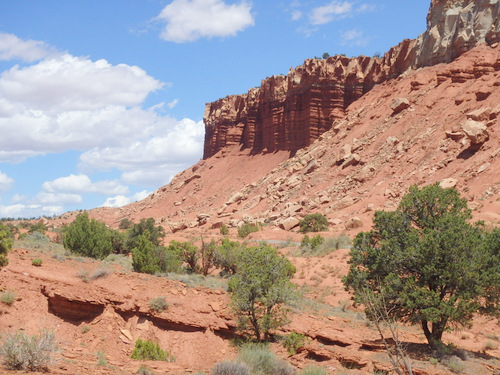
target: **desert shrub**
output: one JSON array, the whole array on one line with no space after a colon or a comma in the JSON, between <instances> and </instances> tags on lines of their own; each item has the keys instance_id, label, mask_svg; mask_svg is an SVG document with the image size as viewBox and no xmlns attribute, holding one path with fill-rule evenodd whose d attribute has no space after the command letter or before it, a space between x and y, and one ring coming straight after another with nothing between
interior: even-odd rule
<instances>
[{"instance_id":1,"label":"desert shrub","mask_svg":"<svg viewBox=\"0 0 500 375\"><path fill-rule=\"evenodd\" d=\"M84 326L82 326L81 331L83 334L84 334L90 331L90 327L86 325Z\"/></svg>"},{"instance_id":2,"label":"desert shrub","mask_svg":"<svg viewBox=\"0 0 500 375\"><path fill-rule=\"evenodd\" d=\"M142 234L137 237L135 241L135 246L132 250L132 265L134 271L143 273L154 274L160 271L159 258L158 260L156 249L157 246L152 242L150 240L147 235Z\"/></svg>"},{"instance_id":3,"label":"desert shrub","mask_svg":"<svg viewBox=\"0 0 500 375\"><path fill-rule=\"evenodd\" d=\"M289 260L278 253L277 249L267 245L248 248L242 252L238 261L238 272L230 277L228 288L231 294L232 307L237 316L240 330L244 332L252 331L257 342L261 340L268 341L272 330L282 326L287 322L288 309L285 304L292 299L294 287L290 280L296 270Z\"/></svg>"},{"instance_id":4,"label":"desert shrub","mask_svg":"<svg viewBox=\"0 0 500 375\"><path fill-rule=\"evenodd\" d=\"M287 350L290 355L296 354L298 349L302 347L306 344L307 340L306 336L302 334L294 332L291 332L285 339L283 342L283 347Z\"/></svg>"},{"instance_id":5,"label":"desert shrub","mask_svg":"<svg viewBox=\"0 0 500 375\"><path fill-rule=\"evenodd\" d=\"M154 251L155 256L158 261L158 265L161 272L166 273L177 273L181 272L182 266L182 260L180 256L177 252L171 251L170 249L163 246L157 246Z\"/></svg>"},{"instance_id":6,"label":"desert shrub","mask_svg":"<svg viewBox=\"0 0 500 375\"><path fill-rule=\"evenodd\" d=\"M132 228L134 224L132 221L127 218L125 218L121 220L119 224L119 229L124 230L126 230Z\"/></svg>"},{"instance_id":7,"label":"desert shrub","mask_svg":"<svg viewBox=\"0 0 500 375\"><path fill-rule=\"evenodd\" d=\"M305 233L312 232L317 232L324 231L328 229L328 223L327 218L323 215L319 213L309 214L304 217L299 223L300 228L299 232Z\"/></svg>"},{"instance_id":8,"label":"desert shrub","mask_svg":"<svg viewBox=\"0 0 500 375\"><path fill-rule=\"evenodd\" d=\"M222 224L220 228L220 230L219 230L221 235L226 236L229 234L229 230L227 226L223 223Z\"/></svg>"},{"instance_id":9,"label":"desert shrub","mask_svg":"<svg viewBox=\"0 0 500 375\"><path fill-rule=\"evenodd\" d=\"M95 270L94 270L90 276L90 280L94 280L105 277L109 275L109 271L107 269L103 268L99 268Z\"/></svg>"},{"instance_id":10,"label":"desert shrub","mask_svg":"<svg viewBox=\"0 0 500 375\"><path fill-rule=\"evenodd\" d=\"M215 365L212 369L210 373L212 375L250 375L250 368L246 364L234 361L230 362L226 361L224 362L220 362Z\"/></svg>"},{"instance_id":11,"label":"desert shrub","mask_svg":"<svg viewBox=\"0 0 500 375\"><path fill-rule=\"evenodd\" d=\"M325 240L321 235L317 235L310 238L306 233L303 238L301 242L301 251L304 253L308 252L311 253L315 252L318 248Z\"/></svg>"},{"instance_id":12,"label":"desert shrub","mask_svg":"<svg viewBox=\"0 0 500 375\"><path fill-rule=\"evenodd\" d=\"M38 267L42 265L43 260L40 258L35 258L33 259L32 260L32 264L33 266L37 266Z\"/></svg>"},{"instance_id":13,"label":"desert shrub","mask_svg":"<svg viewBox=\"0 0 500 375\"><path fill-rule=\"evenodd\" d=\"M390 212L376 211L373 221L373 230L356 235L351 253L349 274L343 279L344 285L354 291L356 302L361 302L368 289L375 297L376 303L382 303L390 318L420 325L432 349L441 350L443 346L442 339L443 332L449 328L468 325L476 312L498 316L498 305L500 298L500 229L486 232L481 223L472 224L468 222L472 216L467 206L467 200L460 197L454 188L444 189L437 183L421 188L412 185L408 194L403 197L397 209Z\"/></svg>"},{"instance_id":14,"label":"desert shrub","mask_svg":"<svg viewBox=\"0 0 500 375\"><path fill-rule=\"evenodd\" d=\"M241 238L246 238L250 233L257 232L259 229L258 225L251 223L245 223L240 227L238 229L238 236Z\"/></svg>"},{"instance_id":15,"label":"desert shrub","mask_svg":"<svg viewBox=\"0 0 500 375\"><path fill-rule=\"evenodd\" d=\"M0 223L0 267L5 266L9 263L8 262L7 253L12 249L13 243L13 235L8 226L5 225Z\"/></svg>"},{"instance_id":16,"label":"desert shrub","mask_svg":"<svg viewBox=\"0 0 500 375\"><path fill-rule=\"evenodd\" d=\"M160 313L164 311L168 306L168 304L165 297L161 296L163 297L158 297L154 298L149 301L149 306L150 310L155 311Z\"/></svg>"},{"instance_id":17,"label":"desert shrub","mask_svg":"<svg viewBox=\"0 0 500 375\"><path fill-rule=\"evenodd\" d=\"M29 224L28 233L31 234L35 232L37 232L43 235L44 235L47 230L48 230L48 227L40 221L34 224Z\"/></svg>"},{"instance_id":18,"label":"desert shrub","mask_svg":"<svg viewBox=\"0 0 500 375\"><path fill-rule=\"evenodd\" d=\"M130 251L125 247L126 241L126 234L114 229L108 228L110 238L112 245L112 253L117 254L126 254Z\"/></svg>"},{"instance_id":19,"label":"desert shrub","mask_svg":"<svg viewBox=\"0 0 500 375\"><path fill-rule=\"evenodd\" d=\"M88 283L89 281L89 274L88 270L84 269L80 269L77 273L77 277L79 277L83 282Z\"/></svg>"},{"instance_id":20,"label":"desert shrub","mask_svg":"<svg viewBox=\"0 0 500 375\"><path fill-rule=\"evenodd\" d=\"M155 222L154 218L149 218L147 219L142 219L138 224L134 224L127 232L127 239L125 243L125 247L129 252L133 249L138 246L138 242L140 236L145 236L149 241L155 245L155 247L160 245L161 241L165 236L165 232L162 226L155 226Z\"/></svg>"},{"instance_id":21,"label":"desert shrub","mask_svg":"<svg viewBox=\"0 0 500 375\"><path fill-rule=\"evenodd\" d=\"M53 356L57 349L57 342L54 333L49 330L41 330L38 334L30 336L21 331L19 331L13 334L9 333L5 334L4 340L0 348L0 354L4 365L10 369L15 370L40 371L46 369L54 360Z\"/></svg>"},{"instance_id":22,"label":"desert shrub","mask_svg":"<svg viewBox=\"0 0 500 375\"><path fill-rule=\"evenodd\" d=\"M300 375L328 375L329 372L324 368L316 366L310 365L311 366L306 366L300 373Z\"/></svg>"},{"instance_id":23,"label":"desert shrub","mask_svg":"<svg viewBox=\"0 0 500 375\"><path fill-rule=\"evenodd\" d=\"M330 238L326 238L318 247L316 250L316 255L320 256L328 254L336 250L344 248L348 248L351 244L351 240L348 236L344 234L340 234L339 236Z\"/></svg>"},{"instance_id":24,"label":"desert shrub","mask_svg":"<svg viewBox=\"0 0 500 375\"><path fill-rule=\"evenodd\" d=\"M0 296L0 301L5 304L7 305L11 305L15 302L16 298L16 293L10 290L8 290L3 292L2 292Z\"/></svg>"},{"instance_id":25,"label":"desert shrub","mask_svg":"<svg viewBox=\"0 0 500 375\"><path fill-rule=\"evenodd\" d=\"M277 358L269 349L268 345L260 344L247 344L241 347L240 352L236 360L249 366L252 374L263 375L291 375L295 374L294 368L287 363Z\"/></svg>"},{"instance_id":26,"label":"desert shrub","mask_svg":"<svg viewBox=\"0 0 500 375\"><path fill-rule=\"evenodd\" d=\"M89 215L85 212L78 215L76 219L63 231L63 241L64 247L74 253L85 256L94 258L103 259L111 253L113 252L113 245L110 232L105 224L94 219L89 219Z\"/></svg>"},{"instance_id":27,"label":"desert shrub","mask_svg":"<svg viewBox=\"0 0 500 375\"><path fill-rule=\"evenodd\" d=\"M143 365L141 365L137 371L137 373L135 374L142 375L154 375L154 372L147 367Z\"/></svg>"},{"instance_id":28,"label":"desert shrub","mask_svg":"<svg viewBox=\"0 0 500 375\"><path fill-rule=\"evenodd\" d=\"M211 241L207 243L203 241L200 249L200 253L201 265L200 272L205 276L207 276L210 268L214 265L216 248L217 248L217 244L213 238Z\"/></svg>"},{"instance_id":29,"label":"desert shrub","mask_svg":"<svg viewBox=\"0 0 500 375\"><path fill-rule=\"evenodd\" d=\"M177 258L178 257L187 264L191 271L196 273L198 271L199 249L194 245L190 242L182 242L171 240L167 249L173 254L177 254Z\"/></svg>"},{"instance_id":30,"label":"desert shrub","mask_svg":"<svg viewBox=\"0 0 500 375\"><path fill-rule=\"evenodd\" d=\"M106 358L106 354L104 351L100 350L101 351L96 352L97 362L97 366L101 366L104 367L108 365L108 362Z\"/></svg>"},{"instance_id":31,"label":"desert shrub","mask_svg":"<svg viewBox=\"0 0 500 375\"><path fill-rule=\"evenodd\" d=\"M220 245L216 248L214 256L214 262L215 266L223 270L226 275L231 275L237 272L237 265L239 258L240 253L245 250L243 249L246 247L238 242L232 241L226 238L222 240Z\"/></svg>"},{"instance_id":32,"label":"desert shrub","mask_svg":"<svg viewBox=\"0 0 500 375\"><path fill-rule=\"evenodd\" d=\"M163 361L172 362L176 360L169 352L162 349L159 345L150 340L143 341L140 337L135 343L135 347L131 355L131 359L142 360L146 360Z\"/></svg>"}]
</instances>

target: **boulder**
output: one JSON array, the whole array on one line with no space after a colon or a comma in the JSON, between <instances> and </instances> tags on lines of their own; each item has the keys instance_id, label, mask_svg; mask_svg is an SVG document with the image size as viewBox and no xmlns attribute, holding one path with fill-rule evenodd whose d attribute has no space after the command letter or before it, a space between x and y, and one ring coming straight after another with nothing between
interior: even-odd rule
<instances>
[{"instance_id":1,"label":"boulder","mask_svg":"<svg viewBox=\"0 0 500 375\"><path fill-rule=\"evenodd\" d=\"M358 154L352 153L354 154L349 155L349 157L347 157L341 165L342 170L343 169L348 167L354 165L358 164L360 162L361 158Z\"/></svg>"},{"instance_id":2,"label":"boulder","mask_svg":"<svg viewBox=\"0 0 500 375\"><path fill-rule=\"evenodd\" d=\"M484 123L476 121L469 119L462 126L462 130L473 145L481 144L487 141L489 137L489 133L488 133L486 125Z\"/></svg>"},{"instance_id":3,"label":"boulder","mask_svg":"<svg viewBox=\"0 0 500 375\"><path fill-rule=\"evenodd\" d=\"M459 181L453 178L447 178L445 179L444 179L439 183L440 187L444 189L448 188L452 188L456 186L458 182Z\"/></svg>"},{"instance_id":4,"label":"boulder","mask_svg":"<svg viewBox=\"0 0 500 375\"><path fill-rule=\"evenodd\" d=\"M466 115L467 119L470 119L476 121L487 121L490 119L490 115L492 111L490 107L484 107L477 109L467 113Z\"/></svg>"},{"instance_id":5,"label":"boulder","mask_svg":"<svg viewBox=\"0 0 500 375\"><path fill-rule=\"evenodd\" d=\"M348 230L359 228L363 226L363 222L362 221L359 217L355 216L347 220L345 224L345 228Z\"/></svg>"},{"instance_id":6,"label":"boulder","mask_svg":"<svg viewBox=\"0 0 500 375\"><path fill-rule=\"evenodd\" d=\"M281 222L279 226L283 229L288 231L294 228L299 225L300 220L294 217L289 217Z\"/></svg>"},{"instance_id":7,"label":"boulder","mask_svg":"<svg viewBox=\"0 0 500 375\"><path fill-rule=\"evenodd\" d=\"M393 100L391 104L391 109L393 110L393 114L396 114L411 106L407 98L397 98Z\"/></svg>"}]
</instances>

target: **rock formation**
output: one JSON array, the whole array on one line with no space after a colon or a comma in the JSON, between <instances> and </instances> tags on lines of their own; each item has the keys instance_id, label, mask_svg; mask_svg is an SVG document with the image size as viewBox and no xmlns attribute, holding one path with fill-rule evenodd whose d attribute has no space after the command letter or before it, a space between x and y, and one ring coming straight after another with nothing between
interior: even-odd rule
<instances>
[{"instance_id":1,"label":"rock formation","mask_svg":"<svg viewBox=\"0 0 500 375\"><path fill-rule=\"evenodd\" d=\"M230 96L206 105L204 119L206 130L204 152L204 159L211 157L226 146L238 145L255 153L283 150L294 151L307 146L332 127L334 121L343 117L347 107L377 84L400 75L410 69L451 61L478 44L485 43L492 44L500 40L500 2L496 0L478 0L473 2L465 0L433 0L427 19L427 30L416 39L404 41L389 50L382 58L333 56L325 60L307 59L302 66L291 69L287 75L274 76L264 79L259 88L253 88L246 94Z\"/></svg>"}]
</instances>

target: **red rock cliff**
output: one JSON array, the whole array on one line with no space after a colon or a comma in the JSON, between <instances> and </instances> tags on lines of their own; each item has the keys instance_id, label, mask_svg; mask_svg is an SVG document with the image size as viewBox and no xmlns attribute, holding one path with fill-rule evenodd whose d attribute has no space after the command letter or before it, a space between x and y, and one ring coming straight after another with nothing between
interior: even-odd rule
<instances>
[{"instance_id":1,"label":"red rock cliff","mask_svg":"<svg viewBox=\"0 0 500 375\"><path fill-rule=\"evenodd\" d=\"M427 30L416 39L404 41L392 48L381 58L360 57L350 58L339 56L330 57L326 60L308 59L300 66L290 70L287 75L273 76L262 80L261 87L252 89L246 94L231 96L207 104L204 117L205 131L204 159L210 157L226 146L237 144L256 152L283 150L294 151L307 146L331 127L334 120L343 117L346 108L378 83L397 76L409 69L451 61L476 45L485 42L491 44L500 41L500 0L432 0L427 20Z\"/></svg>"}]
</instances>

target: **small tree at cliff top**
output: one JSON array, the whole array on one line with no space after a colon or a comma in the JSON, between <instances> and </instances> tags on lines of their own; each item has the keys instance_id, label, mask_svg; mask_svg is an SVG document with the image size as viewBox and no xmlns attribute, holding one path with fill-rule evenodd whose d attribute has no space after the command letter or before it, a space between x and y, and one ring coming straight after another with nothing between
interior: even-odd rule
<instances>
[{"instance_id":1,"label":"small tree at cliff top","mask_svg":"<svg viewBox=\"0 0 500 375\"><path fill-rule=\"evenodd\" d=\"M289 281L295 272L295 267L283 256L279 255L276 249L267 245L249 248L240 254L238 261L237 272L229 279L229 287L233 309L237 315L240 329L245 332L251 331L257 341L268 341L272 330L286 324L288 310L285 305L293 296L293 284Z\"/></svg>"},{"instance_id":2,"label":"small tree at cliff top","mask_svg":"<svg viewBox=\"0 0 500 375\"><path fill-rule=\"evenodd\" d=\"M353 289L356 302L362 302L367 288L376 295L382 295L389 316L402 321L420 324L430 346L436 349L441 348L443 332L453 326L468 326L475 312L499 315L499 262L500 233L495 231L487 235L481 226L467 223L472 216L465 199L461 199L457 191L453 189L442 189L437 183L420 189L414 185L394 212L376 211L372 231L359 233L352 248L349 273L343 280L347 288Z\"/></svg>"}]
</instances>

